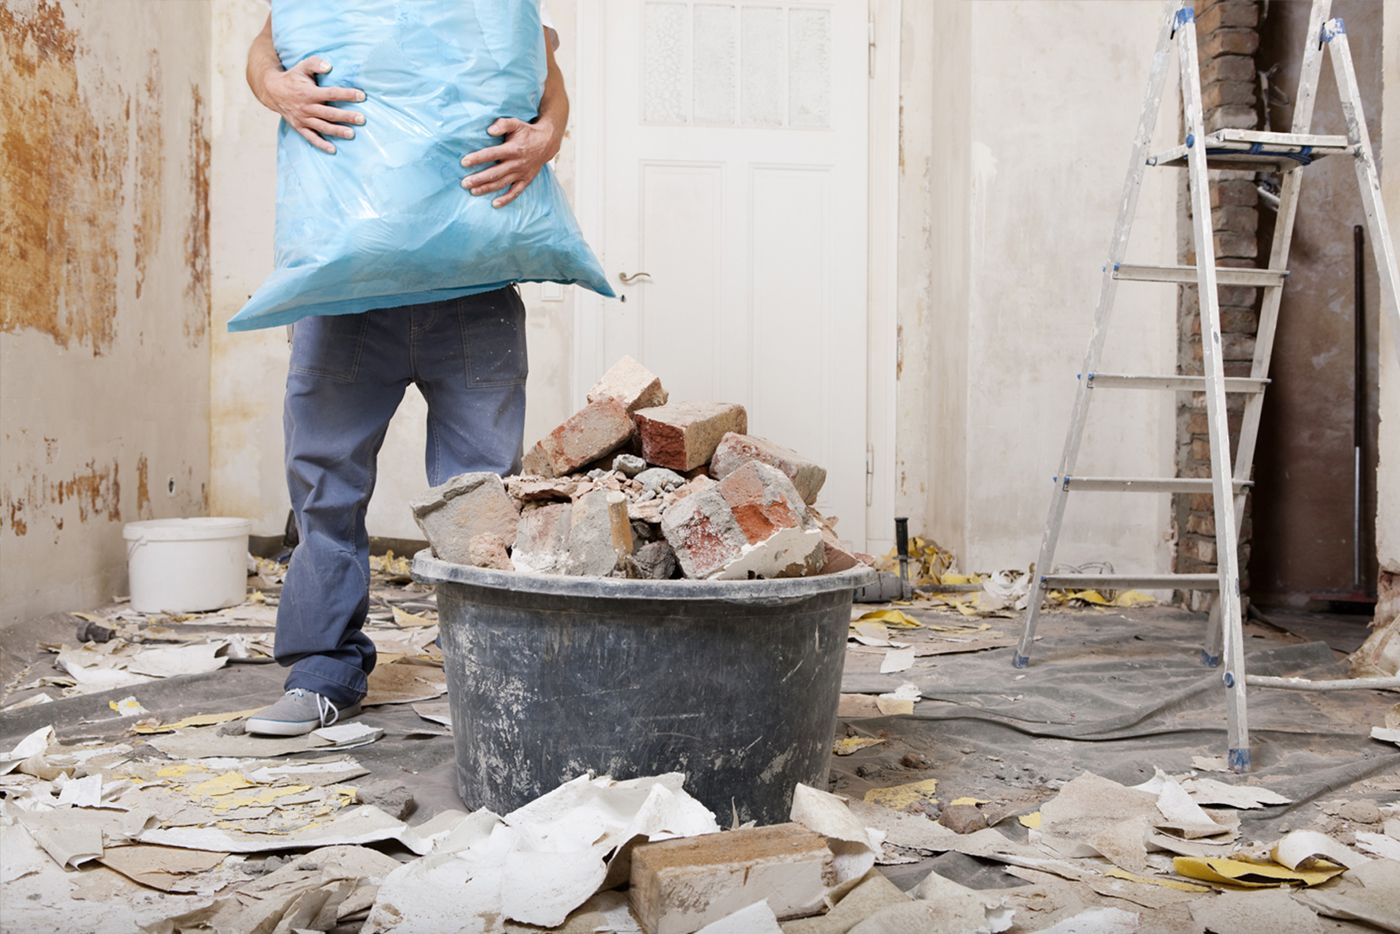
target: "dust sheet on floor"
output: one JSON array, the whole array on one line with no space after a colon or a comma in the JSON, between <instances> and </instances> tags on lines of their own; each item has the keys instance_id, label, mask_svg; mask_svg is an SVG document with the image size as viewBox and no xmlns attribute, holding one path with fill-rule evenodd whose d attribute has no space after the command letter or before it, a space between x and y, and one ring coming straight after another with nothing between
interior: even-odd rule
<instances>
[{"instance_id":1,"label":"dust sheet on floor","mask_svg":"<svg viewBox=\"0 0 1400 934\"><path fill-rule=\"evenodd\" d=\"M37 621L28 648L6 645L0 757L0 878L20 923L40 929L58 912L75 931L426 930L448 915L479 931L781 931L808 934L896 931L1395 930L1400 889L1400 760L1393 695L1276 693L1254 707L1256 771L1243 777L1224 771L1217 675L1194 661L1204 619L1175 609L1071 604L1044 617L1035 663L1023 672L1009 665L1017 622L1005 610L972 612L935 602L855 610L828 788L797 788L791 825L737 829L690 798L679 774L627 780L582 776L512 814L464 813L455 793L451 722L438 650L434 593L410 580L405 559L375 557L368 631L382 651L368 708L357 719L287 741L243 736L239 720L279 691L283 671L268 662L282 566L253 562L249 603L206 615L142 616L120 602L80 616ZM1340 653L1268 627L1251 627L1251 671L1340 677ZM162 670L162 652L191 649L187 674ZM73 676L73 668L112 673L109 688Z\"/></svg>"}]
</instances>

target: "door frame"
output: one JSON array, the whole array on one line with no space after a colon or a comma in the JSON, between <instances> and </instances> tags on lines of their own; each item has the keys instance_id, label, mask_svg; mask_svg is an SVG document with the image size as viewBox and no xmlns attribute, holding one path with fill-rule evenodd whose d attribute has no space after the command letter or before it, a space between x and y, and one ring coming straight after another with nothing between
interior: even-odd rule
<instances>
[{"instance_id":1,"label":"door frame","mask_svg":"<svg viewBox=\"0 0 1400 934\"><path fill-rule=\"evenodd\" d=\"M866 3L869 28L867 249L867 385L866 389L867 479L866 512L867 542L856 544L878 554L893 548L893 520L896 508L895 460L898 354L897 304L900 74L902 0L836 0ZM572 198L579 225L596 250L610 280L617 275L603 237L605 211L604 127L608 116L605 88L606 33L599 4L578 0L574 32L575 90L571 100L576 167ZM602 359L601 329L593 325L607 310L607 301L589 290L573 289L571 405L577 409L606 361Z\"/></svg>"}]
</instances>

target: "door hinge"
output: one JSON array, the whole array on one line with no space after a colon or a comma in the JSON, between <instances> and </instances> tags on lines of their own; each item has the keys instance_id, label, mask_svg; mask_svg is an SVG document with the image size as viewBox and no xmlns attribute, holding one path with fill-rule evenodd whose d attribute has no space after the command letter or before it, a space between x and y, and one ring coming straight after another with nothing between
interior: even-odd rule
<instances>
[{"instance_id":1,"label":"door hinge","mask_svg":"<svg viewBox=\"0 0 1400 934\"><path fill-rule=\"evenodd\" d=\"M876 25L873 10L868 17L868 76L872 78L875 76L876 32Z\"/></svg>"},{"instance_id":2,"label":"door hinge","mask_svg":"<svg viewBox=\"0 0 1400 934\"><path fill-rule=\"evenodd\" d=\"M866 453L866 463L865 467L866 481L866 507L873 505L873 493L875 466L875 460L874 447L872 443L868 443Z\"/></svg>"}]
</instances>

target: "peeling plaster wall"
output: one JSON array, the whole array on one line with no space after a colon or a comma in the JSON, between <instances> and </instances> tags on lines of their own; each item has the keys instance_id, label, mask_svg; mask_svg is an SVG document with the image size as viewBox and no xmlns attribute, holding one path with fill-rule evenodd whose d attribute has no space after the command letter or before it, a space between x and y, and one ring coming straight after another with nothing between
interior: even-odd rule
<instances>
[{"instance_id":1,"label":"peeling plaster wall","mask_svg":"<svg viewBox=\"0 0 1400 934\"><path fill-rule=\"evenodd\" d=\"M213 332L212 349L212 507L216 512L252 518L257 535L281 535L289 507L284 480L281 412L288 357L286 329L228 334L224 326L272 268L276 170L275 147L278 118L263 108L248 90L243 76L247 47L267 16L266 0L212 0L212 93L214 100L212 197ZM526 446L565 418L571 410L572 289L565 289L552 300L541 286L527 285L521 288L527 306L530 365L526 427ZM394 538L420 538L406 503L426 489L424 462L426 404L417 390L411 387L390 428L380 455L377 489L369 508L370 535ZM551 0L550 10L563 40L557 57L572 90L575 0ZM573 145L567 138L556 168L566 192L573 186Z\"/></svg>"},{"instance_id":2,"label":"peeling plaster wall","mask_svg":"<svg viewBox=\"0 0 1400 934\"><path fill-rule=\"evenodd\" d=\"M969 569L1023 568L1035 559L1106 255L1162 13L1160 4L1010 0L996 3L940 2L905 5L901 236L900 504ZM1071 504L1058 562L1109 560L1124 570L1166 570L1171 556L1166 497L1080 496ZM1168 476L1172 458L1173 400L1164 394L1122 393L1097 399L1078 472L1130 476ZM1174 291L1161 285L1124 285L1103 369L1167 374L1174 362ZM1176 235L1175 176L1162 172L1147 175L1128 258L1143 262L1172 262ZM1163 148L1176 138L1178 119L1170 96L1157 132Z\"/></svg>"},{"instance_id":3,"label":"peeling plaster wall","mask_svg":"<svg viewBox=\"0 0 1400 934\"><path fill-rule=\"evenodd\" d=\"M205 2L166 4L142 0L0 0L0 281L0 625L52 611L87 606L126 591L126 558L121 523L144 518L202 514L206 508L209 442L208 49L189 37L207 35L209 10Z\"/></svg>"}]
</instances>

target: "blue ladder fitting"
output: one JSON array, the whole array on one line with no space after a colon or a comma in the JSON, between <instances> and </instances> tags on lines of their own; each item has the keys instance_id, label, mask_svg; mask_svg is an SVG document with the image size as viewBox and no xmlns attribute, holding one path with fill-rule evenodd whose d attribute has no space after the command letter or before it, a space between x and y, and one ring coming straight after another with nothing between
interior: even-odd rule
<instances>
[{"instance_id":1,"label":"blue ladder fitting","mask_svg":"<svg viewBox=\"0 0 1400 934\"><path fill-rule=\"evenodd\" d=\"M1220 656L1211 654L1206 650L1201 650L1200 655L1201 661L1204 666L1213 668L1218 666L1221 660Z\"/></svg>"},{"instance_id":2,"label":"blue ladder fitting","mask_svg":"<svg viewBox=\"0 0 1400 934\"><path fill-rule=\"evenodd\" d=\"M1194 21L1194 9L1190 6L1184 6L1176 11L1173 23L1173 32L1186 24Z\"/></svg>"},{"instance_id":3,"label":"blue ladder fitting","mask_svg":"<svg viewBox=\"0 0 1400 934\"><path fill-rule=\"evenodd\" d=\"M1337 17L1323 23L1321 31L1321 44L1329 43L1339 35L1346 35L1346 28L1343 18Z\"/></svg>"},{"instance_id":4,"label":"blue ladder fitting","mask_svg":"<svg viewBox=\"0 0 1400 934\"><path fill-rule=\"evenodd\" d=\"M1012 664L1015 669L1023 669L1027 667L1029 662L1028 656L1017 654L1013 654Z\"/></svg>"},{"instance_id":5,"label":"blue ladder fitting","mask_svg":"<svg viewBox=\"0 0 1400 934\"><path fill-rule=\"evenodd\" d=\"M1114 271L1118 271L1121 267L1121 263L1116 261L1113 264Z\"/></svg>"},{"instance_id":6,"label":"blue ladder fitting","mask_svg":"<svg viewBox=\"0 0 1400 934\"><path fill-rule=\"evenodd\" d=\"M1232 673L1225 672L1222 677L1222 681L1225 687L1228 689L1233 687L1235 683Z\"/></svg>"},{"instance_id":7,"label":"blue ladder fitting","mask_svg":"<svg viewBox=\"0 0 1400 934\"><path fill-rule=\"evenodd\" d=\"M1193 133L1188 133L1185 142L1186 147L1190 148L1194 146L1195 138Z\"/></svg>"},{"instance_id":8,"label":"blue ladder fitting","mask_svg":"<svg viewBox=\"0 0 1400 934\"><path fill-rule=\"evenodd\" d=\"M1230 749L1228 752L1227 762L1229 767L1232 772L1241 773L1250 771L1251 757L1249 749Z\"/></svg>"}]
</instances>

